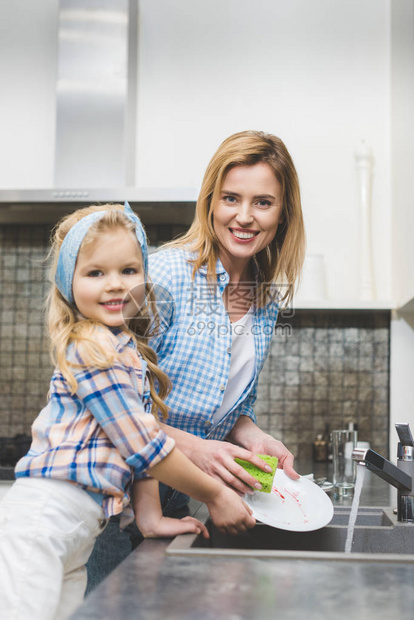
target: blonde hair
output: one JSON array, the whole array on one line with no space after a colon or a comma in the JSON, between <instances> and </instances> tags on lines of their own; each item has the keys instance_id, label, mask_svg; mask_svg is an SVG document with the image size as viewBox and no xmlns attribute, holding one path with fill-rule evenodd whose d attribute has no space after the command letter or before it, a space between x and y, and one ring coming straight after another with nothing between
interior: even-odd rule
<instances>
[{"instance_id":1,"label":"blonde hair","mask_svg":"<svg viewBox=\"0 0 414 620\"><path fill-rule=\"evenodd\" d=\"M77 347L82 346L82 356L86 365L93 365L101 369L108 368L116 361L118 354L115 350L111 353L100 341L99 335L103 325L96 321L79 317L76 307L68 302L59 291L55 283L55 276L59 254L64 238L72 227L85 216L95 212L104 211L105 215L91 225L82 243L81 249L86 244L93 243L102 233L122 229L130 231L134 234L135 224L125 216L123 205L117 204L108 205L92 206L80 209L62 219L57 225L52 233L51 248L48 257L52 261L49 274L51 286L47 300L48 329L52 362L58 366L74 394L78 385L72 370L78 365L67 361L67 348L72 343ZM156 326L158 318L152 286L147 276L145 302L138 316L129 321L128 327L124 326L123 329L134 338L139 352L148 365L150 389L152 400L152 412L163 419L167 416L168 409L163 400L171 390L171 384L166 374L158 367L156 354L146 342L150 334L151 327ZM158 385L158 392L155 387L155 380Z\"/></svg>"},{"instance_id":2,"label":"blonde hair","mask_svg":"<svg viewBox=\"0 0 414 620\"><path fill-rule=\"evenodd\" d=\"M296 282L298 281L303 263L305 250L305 237L298 176L290 154L281 139L271 134L258 131L244 131L231 136L222 143L212 158L205 173L196 207L195 218L189 230L178 239L165 244L169 247L181 247L186 246L198 255L191 261L194 266L193 276L201 266L207 264L207 276L214 283L216 262L220 250L219 241L215 232L213 215L214 207L218 202L221 189L226 175L233 167L241 165L251 166L262 161L270 166L281 185L283 206L281 221L273 241L254 257L258 270L259 287L257 293L257 303L261 306L265 305L271 283L286 286L286 292L280 296L287 303L292 299Z\"/></svg>"}]
</instances>

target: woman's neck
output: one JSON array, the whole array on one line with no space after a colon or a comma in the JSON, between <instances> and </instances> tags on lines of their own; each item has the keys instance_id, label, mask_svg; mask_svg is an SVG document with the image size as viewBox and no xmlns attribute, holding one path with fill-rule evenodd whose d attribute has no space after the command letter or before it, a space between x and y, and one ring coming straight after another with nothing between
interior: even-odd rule
<instances>
[{"instance_id":1,"label":"woman's neck","mask_svg":"<svg viewBox=\"0 0 414 620\"><path fill-rule=\"evenodd\" d=\"M223 301L231 322L239 321L250 309L254 301L256 287L251 263L251 259L240 261L234 260L233 256L231 261L226 255L220 255L220 259L229 276L229 282L223 293Z\"/></svg>"},{"instance_id":2,"label":"woman's neck","mask_svg":"<svg viewBox=\"0 0 414 620\"><path fill-rule=\"evenodd\" d=\"M224 254L220 254L219 257L222 263L222 264L229 276L229 284L236 286L242 283L252 282L254 279L251 263L251 259L242 259L238 260L233 257L230 257Z\"/></svg>"}]
</instances>

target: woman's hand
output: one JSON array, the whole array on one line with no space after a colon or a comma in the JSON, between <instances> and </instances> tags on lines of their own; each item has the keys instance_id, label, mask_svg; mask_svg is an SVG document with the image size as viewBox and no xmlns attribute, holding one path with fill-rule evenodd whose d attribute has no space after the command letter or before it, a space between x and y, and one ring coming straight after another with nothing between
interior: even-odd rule
<instances>
[{"instance_id":1,"label":"woman's hand","mask_svg":"<svg viewBox=\"0 0 414 620\"><path fill-rule=\"evenodd\" d=\"M270 435L263 432L248 416L241 416L228 436L229 440L239 445L243 446L247 449L256 454L265 454L278 457L278 468L283 468L286 475L295 480L299 478L299 476L293 467L294 457L284 444Z\"/></svg>"},{"instance_id":2,"label":"woman's hand","mask_svg":"<svg viewBox=\"0 0 414 620\"><path fill-rule=\"evenodd\" d=\"M241 466L236 463L234 459L238 458L249 461L264 471L271 471L271 468L253 452L231 443L225 441L205 440L198 438L197 444L191 454L190 458L198 467L211 476L227 485L242 496L246 493L253 494L254 489L261 489L260 483L253 477ZM272 454L264 451L263 450L262 454Z\"/></svg>"},{"instance_id":3,"label":"woman's hand","mask_svg":"<svg viewBox=\"0 0 414 620\"><path fill-rule=\"evenodd\" d=\"M246 493L253 493L252 487L257 488L257 481L233 460L237 458L248 460L264 471L270 471L269 466L256 455L259 454L267 454L279 458L278 467L283 468L286 474L293 479L300 478L293 467L294 457L281 442L260 430L254 422L246 416L241 416L228 436L229 441L205 440L181 430L161 424L166 433L174 438L178 447L183 451L192 462L209 475L225 484L242 496Z\"/></svg>"},{"instance_id":4,"label":"woman's hand","mask_svg":"<svg viewBox=\"0 0 414 620\"><path fill-rule=\"evenodd\" d=\"M294 457L282 443L269 435L265 434L264 438L254 443L253 444L251 449L255 452L262 454L265 454L278 457L278 468L283 468L285 474L294 480L299 479L299 476L293 467Z\"/></svg>"}]
</instances>

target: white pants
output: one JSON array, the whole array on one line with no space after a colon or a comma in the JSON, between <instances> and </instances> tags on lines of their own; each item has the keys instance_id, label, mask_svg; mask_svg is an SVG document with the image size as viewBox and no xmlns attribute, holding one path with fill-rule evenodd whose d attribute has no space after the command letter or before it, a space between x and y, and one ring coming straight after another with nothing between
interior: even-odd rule
<instances>
[{"instance_id":1,"label":"white pants","mask_svg":"<svg viewBox=\"0 0 414 620\"><path fill-rule=\"evenodd\" d=\"M105 528L104 511L86 492L69 482L40 478L19 478L0 502L0 597L1 617L10 620L63 620L69 617L82 602L86 586L86 570L84 566L92 551L96 536Z\"/></svg>"}]
</instances>

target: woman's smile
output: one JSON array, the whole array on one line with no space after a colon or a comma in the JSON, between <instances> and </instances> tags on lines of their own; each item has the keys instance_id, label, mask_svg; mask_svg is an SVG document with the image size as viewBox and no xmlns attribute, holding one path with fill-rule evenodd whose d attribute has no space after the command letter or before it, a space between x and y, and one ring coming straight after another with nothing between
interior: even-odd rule
<instances>
[{"instance_id":1,"label":"woman's smile","mask_svg":"<svg viewBox=\"0 0 414 620\"><path fill-rule=\"evenodd\" d=\"M246 243L250 242L253 238L259 234L259 231L255 231L243 229L233 228L229 228L230 231L237 241L244 243Z\"/></svg>"}]
</instances>

